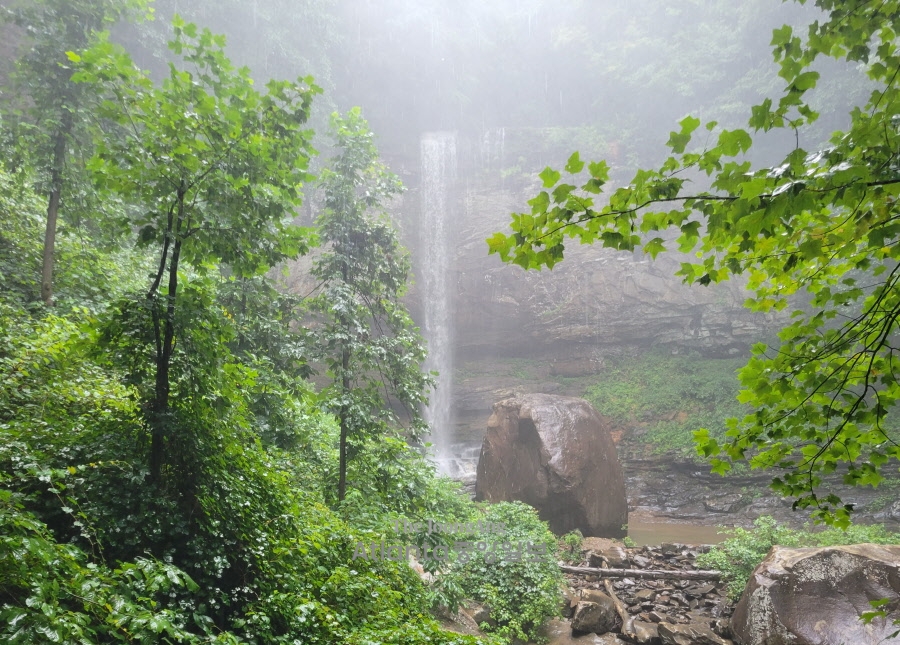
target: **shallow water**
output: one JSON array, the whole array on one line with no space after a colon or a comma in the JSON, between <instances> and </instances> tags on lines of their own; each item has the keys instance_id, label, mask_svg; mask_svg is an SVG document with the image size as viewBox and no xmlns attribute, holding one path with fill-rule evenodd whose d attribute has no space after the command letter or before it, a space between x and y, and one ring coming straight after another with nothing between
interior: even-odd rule
<instances>
[{"instance_id":1,"label":"shallow water","mask_svg":"<svg viewBox=\"0 0 900 645\"><path fill-rule=\"evenodd\" d=\"M630 520L628 526L628 535L638 546L651 545L657 545L669 542L689 544L713 544L721 542L728 537L728 533L719 533L720 528L713 526L672 523L654 523L635 520Z\"/></svg>"}]
</instances>

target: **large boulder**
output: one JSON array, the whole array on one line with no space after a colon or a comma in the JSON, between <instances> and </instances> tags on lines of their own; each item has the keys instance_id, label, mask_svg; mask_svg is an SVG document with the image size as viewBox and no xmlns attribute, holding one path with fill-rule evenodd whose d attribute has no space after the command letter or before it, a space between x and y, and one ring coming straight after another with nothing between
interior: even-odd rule
<instances>
[{"instance_id":1,"label":"large boulder","mask_svg":"<svg viewBox=\"0 0 900 645\"><path fill-rule=\"evenodd\" d=\"M627 506L623 474L610 433L610 423L587 402L581 399L543 394L527 394L495 403L483 442L477 469L476 499L494 502L519 500L534 506L555 533L562 534L578 528L585 536L620 537L626 534Z\"/></svg>"},{"instance_id":2,"label":"large boulder","mask_svg":"<svg viewBox=\"0 0 900 645\"><path fill-rule=\"evenodd\" d=\"M891 621L900 617L900 545L859 544L847 546L812 548L790 548L775 546L753 573L733 614L732 627L735 642L744 645L834 645L842 643L855 645L900 644L900 638L887 638L898 629ZM889 599L889 604L883 608L889 611L887 620L877 619L867 626L860 619L861 613L872 610L870 600Z\"/></svg>"}]
</instances>

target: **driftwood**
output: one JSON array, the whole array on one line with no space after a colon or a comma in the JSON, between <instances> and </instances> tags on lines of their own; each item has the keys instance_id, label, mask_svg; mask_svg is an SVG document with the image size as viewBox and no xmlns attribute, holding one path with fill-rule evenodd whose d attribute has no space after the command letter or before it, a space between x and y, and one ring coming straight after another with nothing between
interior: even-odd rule
<instances>
[{"instance_id":1,"label":"driftwood","mask_svg":"<svg viewBox=\"0 0 900 645\"><path fill-rule=\"evenodd\" d=\"M583 567L560 565L560 569L566 573L589 575L596 575L603 578L622 578L665 579L688 580L719 580L723 574L719 571L713 570L673 570L633 569L622 569Z\"/></svg>"},{"instance_id":2,"label":"driftwood","mask_svg":"<svg viewBox=\"0 0 900 645\"><path fill-rule=\"evenodd\" d=\"M613 601L622 622L621 633L627 637L634 638L633 617L629 614L627 606L621 601L615 593L613 586L609 577L603 579L604 588ZM604 557L601 564L603 571L609 571L607 560Z\"/></svg>"}]
</instances>

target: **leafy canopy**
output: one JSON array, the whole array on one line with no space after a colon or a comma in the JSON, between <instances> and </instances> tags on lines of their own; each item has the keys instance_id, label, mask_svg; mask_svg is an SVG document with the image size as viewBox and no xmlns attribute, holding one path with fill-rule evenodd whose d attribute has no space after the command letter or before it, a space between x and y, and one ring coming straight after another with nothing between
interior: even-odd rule
<instances>
[{"instance_id":1,"label":"leafy canopy","mask_svg":"<svg viewBox=\"0 0 900 645\"><path fill-rule=\"evenodd\" d=\"M748 130L719 130L715 121L704 124L693 116L685 117L667 141L672 153L659 168L638 170L628 185L608 191L609 168L605 162L585 163L576 151L561 172L548 167L540 174L545 189L529 201L531 211L512 215L512 234L497 233L488 240L490 252L526 268L552 267L563 258L567 238L621 250L641 248L653 258L671 246L698 259L683 263L679 272L686 282L704 285L745 275L752 295L746 306L761 312L785 310L802 294L810 301L808 309L795 311L780 336L780 348L755 345L753 358L742 372L743 400L757 411L732 425L722 445L703 431L697 432L698 450L712 459L714 470L724 473L732 460L749 459L751 466L783 470L771 483L778 493L796 498L795 508L813 508L816 518L845 525L852 510L831 490L823 491L823 475L838 471L850 485L878 485L884 467L900 458L900 446L888 426L888 414L900 395L896 334L900 312L900 210L896 201L900 192L900 93L898 89L900 1L816 0L825 17L811 24L804 38L786 25L774 31L771 45L785 86L781 95L753 107ZM807 97L820 79L812 64L821 56L861 64L875 87L866 105L853 108L848 129L834 133L827 148L809 151L800 146L799 132L818 118ZM744 157L753 144L753 133L782 131L795 146L776 167L755 168ZM698 128L707 144L691 146Z\"/></svg>"}]
</instances>

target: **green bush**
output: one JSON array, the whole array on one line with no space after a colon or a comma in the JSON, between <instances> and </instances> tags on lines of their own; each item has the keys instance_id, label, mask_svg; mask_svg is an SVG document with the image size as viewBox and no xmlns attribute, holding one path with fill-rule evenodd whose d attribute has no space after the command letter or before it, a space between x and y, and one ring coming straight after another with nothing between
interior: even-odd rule
<instances>
[{"instance_id":1,"label":"green bush","mask_svg":"<svg viewBox=\"0 0 900 645\"><path fill-rule=\"evenodd\" d=\"M21 496L0 488L0 640L10 645L50 642L71 643L107 642L152 643L168 642L193 643L241 643L233 634L217 633L210 618L191 611L184 601L187 595L197 590L197 584L175 567L153 559L141 558L113 569L90 561L89 557L74 545L57 543L45 525L23 509Z\"/></svg>"},{"instance_id":2,"label":"green bush","mask_svg":"<svg viewBox=\"0 0 900 645\"><path fill-rule=\"evenodd\" d=\"M831 527L821 531L797 530L780 525L771 516L763 516L755 520L753 529L729 529L733 535L711 549L709 553L699 555L696 560L698 567L722 571L724 580L728 583L728 595L735 600L740 596L751 574L773 546L798 547L833 546L862 543L891 544L900 544L900 534L888 532L882 525L852 525L846 530Z\"/></svg>"},{"instance_id":3,"label":"green bush","mask_svg":"<svg viewBox=\"0 0 900 645\"><path fill-rule=\"evenodd\" d=\"M453 566L446 575L462 589L466 596L490 606L491 619L497 622L496 627L486 627L504 637L533 640L539 637L538 630L546 620L558 614L563 578L556 561L557 540L532 507L520 502L505 502L487 506L482 520L506 527L504 532L493 532L467 536L467 541L473 541L474 552L466 562L466 554L454 552ZM534 544L544 555L530 555L523 549L519 560L506 554L510 544L519 545Z\"/></svg>"},{"instance_id":4,"label":"green bush","mask_svg":"<svg viewBox=\"0 0 900 645\"><path fill-rule=\"evenodd\" d=\"M582 558L581 547L582 547L583 535L577 529L568 533L561 538L558 545L559 557L570 564L577 564L581 562Z\"/></svg>"}]
</instances>

